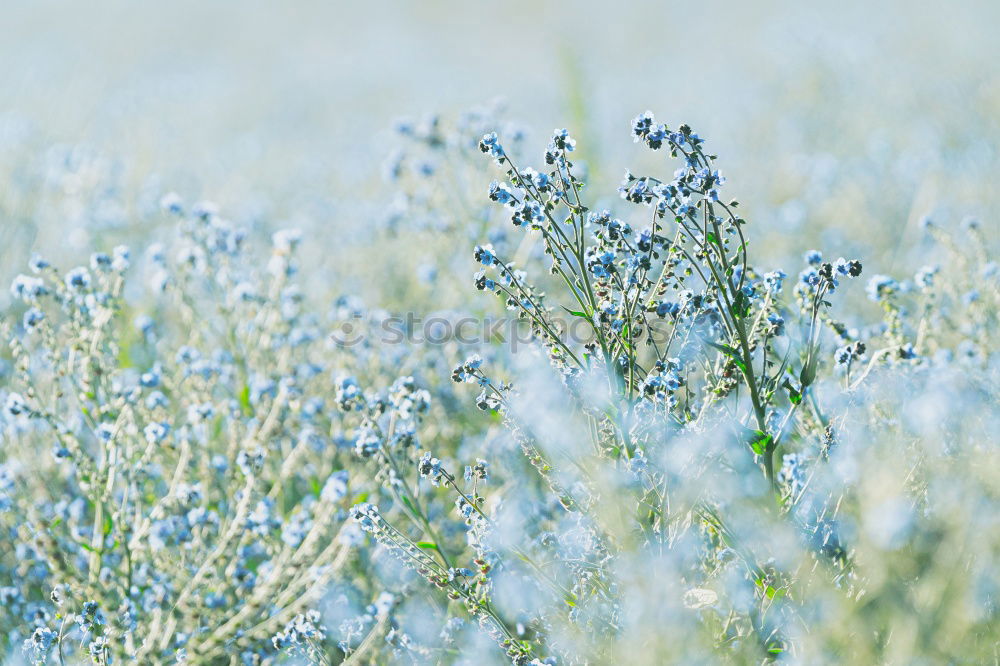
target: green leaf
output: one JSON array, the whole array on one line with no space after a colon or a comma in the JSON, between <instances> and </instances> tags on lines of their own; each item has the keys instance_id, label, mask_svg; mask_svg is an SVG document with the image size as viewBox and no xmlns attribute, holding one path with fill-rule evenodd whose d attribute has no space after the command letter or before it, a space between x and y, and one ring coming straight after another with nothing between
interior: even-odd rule
<instances>
[{"instance_id":1,"label":"green leaf","mask_svg":"<svg viewBox=\"0 0 1000 666\"><path fill-rule=\"evenodd\" d=\"M799 379L802 390L811 385L816 378L817 368L817 355L812 353L811 357L803 367L800 373Z\"/></svg>"},{"instance_id":2,"label":"green leaf","mask_svg":"<svg viewBox=\"0 0 1000 666\"><path fill-rule=\"evenodd\" d=\"M738 351L730 346L713 342L704 338L703 337L703 342L721 352L731 359L744 374L747 368Z\"/></svg>"},{"instance_id":3,"label":"green leaf","mask_svg":"<svg viewBox=\"0 0 1000 666\"><path fill-rule=\"evenodd\" d=\"M785 379L783 386L788 392L790 402L794 405L800 404L802 399L802 393L798 390L794 388L789 380Z\"/></svg>"},{"instance_id":4,"label":"green leaf","mask_svg":"<svg viewBox=\"0 0 1000 666\"><path fill-rule=\"evenodd\" d=\"M719 240L717 236L712 232L708 232L707 236L706 237L709 242L714 244L719 245Z\"/></svg>"},{"instance_id":5,"label":"green leaf","mask_svg":"<svg viewBox=\"0 0 1000 666\"><path fill-rule=\"evenodd\" d=\"M728 356L733 357L737 355L737 351L733 348L727 345L714 342L703 338L703 341L710 346L722 352Z\"/></svg>"},{"instance_id":6,"label":"green leaf","mask_svg":"<svg viewBox=\"0 0 1000 666\"><path fill-rule=\"evenodd\" d=\"M760 430L754 430L749 433L748 443L755 454L764 456L773 440L772 436Z\"/></svg>"},{"instance_id":7,"label":"green leaf","mask_svg":"<svg viewBox=\"0 0 1000 666\"><path fill-rule=\"evenodd\" d=\"M752 311L752 305L751 301L747 295L741 291L738 291L733 300L733 306L732 310L735 317L742 319L748 317Z\"/></svg>"},{"instance_id":8,"label":"green leaf","mask_svg":"<svg viewBox=\"0 0 1000 666\"><path fill-rule=\"evenodd\" d=\"M785 594L785 590L783 589L774 588L773 586L767 585L764 590L765 595L770 599L778 599L782 598Z\"/></svg>"},{"instance_id":9,"label":"green leaf","mask_svg":"<svg viewBox=\"0 0 1000 666\"><path fill-rule=\"evenodd\" d=\"M432 550L438 550L438 547L436 543L424 541L422 541L415 544L420 548Z\"/></svg>"},{"instance_id":10,"label":"green leaf","mask_svg":"<svg viewBox=\"0 0 1000 666\"><path fill-rule=\"evenodd\" d=\"M252 411L250 403L250 390L249 385L245 384L242 389L238 397L241 406L245 414L249 415Z\"/></svg>"},{"instance_id":11,"label":"green leaf","mask_svg":"<svg viewBox=\"0 0 1000 666\"><path fill-rule=\"evenodd\" d=\"M130 352L131 345L131 341L125 338L120 344L117 360L118 366L120 368L128 368L133 366Z\"/></svg>"},{"instance_id":12,"label":"green leaf","mask_svg":"<svg viewBox=\"0 0 1000 666\"><path fill-rule=\"evenodd\" d=\"M362 492L356 496L352 502L352 504L359 504L365 502L369 496L369 492Z\"/></svg>"},{"instance_id":13,"label":"green leaf","mask_svg":"<svg viewBox=\"0 0 1000 666\"><path fill-rule=\"evenodd\" d=\"M579 311L574 311L569 309L564 306L560 306L565 310L571 315L589 320L590 318L585 312Z\"/></svg>"}]
</instances>

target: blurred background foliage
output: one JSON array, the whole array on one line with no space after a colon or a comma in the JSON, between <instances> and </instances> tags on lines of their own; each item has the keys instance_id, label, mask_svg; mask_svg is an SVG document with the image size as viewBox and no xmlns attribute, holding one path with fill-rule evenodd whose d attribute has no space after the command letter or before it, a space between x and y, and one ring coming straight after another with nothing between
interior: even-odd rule
<instances>
[{"instance_id":1,"label":"blurred background foliage","mask_svg":"<svg viewBox=\"0 0 1000 666\"><path fill-rule=\"evenodd\" d=\"M311 243L315 269L334 279L351 279L337 264L351 247L371 244L371 227L392 196L377 170L396 139L389 128L398 115L452 114L499 97L536 145L552 127L568 125L578 140L596 192L613 194L624 167L643 168L652 157L619 141L635 113L649 107L671 123L687 122L711 140L759 237L756 255L779 262L811 243L862 257L885 272L905 266L904 253L919 250L918 222L928 214L944 226L976 214L995 233L997 151L1000 104L1000 41L994 39L1000 5L989 1L950 3L946 8L918 2L844 3L821 7L813 3L511 2L497 4L476 2L288 3L8 3L0 26L0 208L3 278L8 280L33 248L57 260L122 240L140 244L150 235L148 215L165 191L176 190L187 202L210 197L236 223L268 229L292 224L337 242ZM382 254L365 259L395 266L399 258Z\"/></svg>"}]
</instances>

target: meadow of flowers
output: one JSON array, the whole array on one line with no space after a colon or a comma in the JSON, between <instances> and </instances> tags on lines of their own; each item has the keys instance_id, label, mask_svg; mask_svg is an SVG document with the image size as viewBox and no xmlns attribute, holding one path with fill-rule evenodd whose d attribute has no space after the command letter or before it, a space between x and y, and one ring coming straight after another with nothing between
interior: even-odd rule
<instances>
[{"instance_id":1,"label":"meadow of flowers","mask_svg":"<svg viewBox=\"0 0 1000 666\"><path fill-rule=\"evenodd\" d=\"M25 141L0 163L9 185L0 199L8 291L0 322L0 655L10 664L1000 664L1000 287L993 185L982 178L1000 157L979 138L927 139L925 160L874 138L844 157L747 137L739 149L754 153L756 166L731 169L713 137L666 110L633 109L600 131L537 128L492 104L398 119L372 140L366 172L329 201L295 199L311 212L286 223L218 204L133 172L82 146L50 145L39 162ZM1000 110L995 76L968 112L991 142L989 110ZM866 121L841 119L835 130L854 141ZM918 202L901 198L918 182Z\"/></svg>"}]
</instances>

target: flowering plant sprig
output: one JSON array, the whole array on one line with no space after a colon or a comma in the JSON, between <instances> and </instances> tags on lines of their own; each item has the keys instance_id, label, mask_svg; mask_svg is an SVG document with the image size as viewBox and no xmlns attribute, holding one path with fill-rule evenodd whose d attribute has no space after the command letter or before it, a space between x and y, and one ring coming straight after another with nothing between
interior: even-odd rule
<instances>
[{"instance_id":1,"label":"flowering plant sprig","mask_svg":"<svg viewBox=\"0 0 1000 666\"><path fill-rule=\"evenodd\" d=\"M527 275L499 257L491 246L477 246L474 258L498 277L489 278L485 270L476 275L476 287L495 293L532 324L553 358L568 376L599 371L606 377L611 397L608 403L622 455L631 459L638 445L632 441L636 409L649 397L678 424L692 424L702 418L713 401L745 387L753 425L745 436L771 484L776 483L773 460L780 433L769 432L767 414L783 389L795 406L815 380L818 357L818 318L840 278L860 275L861 262L841 260L836 264L820 264L803 274L797 293L807 330L795 382L790 381L796 358L773 344L785 335L784 307L779 300L784 274L779 271L761 274L749 267L745 220L735 214L738 201L722 202L720 191L726 180L714 166L715 157L704 151L704 141L685 124L673 132L646 112L632 122L633 137L654 151L664 148L684 162L670 181L627 173L619 191L624 200L650 208L650 225L638 231L608 211L592 212L580 199L583 187L569 158L576 144L564 129L556 131L545 154L546 174L516 167L494 132L483 137L479 147L506 168L508 181L490 184L489 198L510 209L512 224L538 232L551 260L551 272L561 278L573 303L561 309L585 321L593 334L582 350L572 347L559 330L541 292L528 282ZM705 357L708 371L699 376L691 370L697 356Z\"/></svg>"}]
</instances>

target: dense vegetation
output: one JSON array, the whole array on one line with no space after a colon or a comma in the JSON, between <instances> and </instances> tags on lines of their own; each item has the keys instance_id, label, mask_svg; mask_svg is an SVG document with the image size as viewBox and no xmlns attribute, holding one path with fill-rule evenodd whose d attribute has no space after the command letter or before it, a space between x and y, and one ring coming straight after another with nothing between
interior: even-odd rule
<instances>
[{"instance_id":1,"label":"dense vegetation","mask_svg":"<svg viewBox=\"0 0 1000 666\"><path fill-rule=\"evenodd\" d=\"M142 246L92 253L88 265L63 270L34 255L9 287L13 302L3 315L10 362L1 384L0 523L0 630L11 656L33 663L535 663L991 663L1000 633L1000 452L997 448L1000 276L991 239L974 219L955 229L927 220L921 227L937 263L896 273L838 249L802 247L800 265L762 266L756 252L773 235L734 199L709 142L687 126L665 127L647 111L631 121L631 138L658 159L651 175L625 173L617 198L591 191L571 133L557 129L542 152L489 114L398 125L398 149L385 164L393 212L370 233L370 256L430 243L441 258L396 290L392 274L372 277L388 294L376 307L314 280L299 253L313 238L293 228L274 232L268 249L214 206L166 195L149 219L168 231Z\"/></svg>"}]
</instances>

